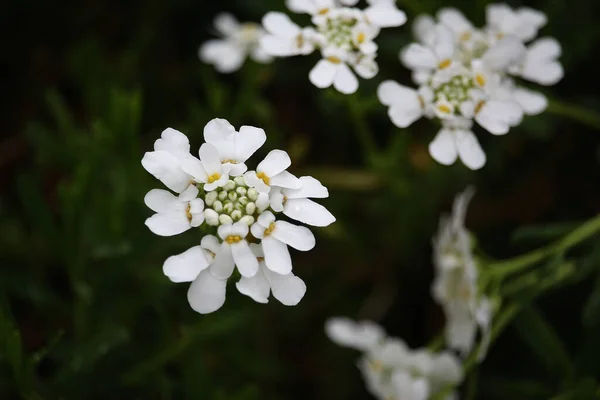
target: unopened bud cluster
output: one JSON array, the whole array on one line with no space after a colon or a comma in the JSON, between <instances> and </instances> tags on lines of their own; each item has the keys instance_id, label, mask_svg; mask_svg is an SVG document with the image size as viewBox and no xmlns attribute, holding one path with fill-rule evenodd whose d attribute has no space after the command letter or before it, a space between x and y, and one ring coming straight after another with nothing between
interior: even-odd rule
<instances>
[{"instance_id":1,"label":"unopened bud cluster","mask_svg":"<svg viewBox=\"0 0 600 400\"><path fill-rule=\"evenodd\" d=\"M217 226L223 224L229 224L239 221L251 226L255 222L260 211L256 204L260 193L254 188L249 188L242 176L228 181L224 186L208 193L200 193L200 198L204 198L206 223L212 226Z\"/></svg>"}]
</instances>

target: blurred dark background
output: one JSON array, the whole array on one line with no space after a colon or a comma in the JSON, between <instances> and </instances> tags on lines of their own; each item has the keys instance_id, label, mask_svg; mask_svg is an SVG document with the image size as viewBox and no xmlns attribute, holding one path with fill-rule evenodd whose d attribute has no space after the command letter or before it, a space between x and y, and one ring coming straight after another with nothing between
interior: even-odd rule
<instances>
[{"instance_id":1,"label":"blurred dark background","mask_svg":"<svg viewBox=\"0 0 600 400\"><path fill-rule=\"evenodd\" d=\"M454 195L472 183L478 189L466 220L484 254L500 260L526 252L562 235L600 210L600 136L598 64L600 5L596 0L508 2L544 10L550 21L539 35L556 37L562 44L566 77L555 87L539 88L554 102L544 115L529 118L503 138L476 131L489 158L486 167L475 174L460 164L444 168L430 159L426 148L438 127L424 120L403 131L393 126L375 96L377 83L390 78L409 85L409 72L398 63L398 50L411 41L410 24L419 12L433 13L442 6L456 6L478 25L483 25L487 1L406 0L398 3L410 16L407 26L384 30L378 39L380 74L370 82L362 80L359 92L351 98L312 87L307 76L318 55L279 60L264 66L248 61L240 72L222 76L198 60L197 48L212 35L212 19L219 11L231 11L242 21L258 21L269 10L284 10L283 0L208 1L204 0L68 1L19 0L5 2L0 9L2 92L0 147L0 399L369 399L355 364L356 352L336 347L323 335L324 320L337 315L373 319L414 347L427 345L443 328L443 315L429 295L432 276L431 243L441 212L448 212ZM145 192L161 185L142 169L140 159L166 126L186 132L196 150L202 141L202 127L214 117L265 128L269 141L254 159L259 161L271 147L289 151L295 175L312 174L330 188L330 198L323 201L339 220L329 228L316 230L317 246L311 253L293 253L295 272L306 281L309 290L300 305L289 309L272 299L268 305L256 304L229 286L226 306L206 317L195 313L186 303L187 284L172 284L162 273L163 260L199 242L193 231L170 239L153 236L143 223L151 213L142 203ZM517 294L531 304L492 347L487 359L464 387L465 397L483 399L595 399L600 371L600 241L593 240L570 254L580 271L568 283L534 298L526 290ZM531 326L531 312L544 321L550 342L541 340ZM370 133L377 141L373 152L362 138ZM297 22L308 22L307 16L292 16ZM563 357L553 357L552 344Z\"/></svg>"}]
</instances>

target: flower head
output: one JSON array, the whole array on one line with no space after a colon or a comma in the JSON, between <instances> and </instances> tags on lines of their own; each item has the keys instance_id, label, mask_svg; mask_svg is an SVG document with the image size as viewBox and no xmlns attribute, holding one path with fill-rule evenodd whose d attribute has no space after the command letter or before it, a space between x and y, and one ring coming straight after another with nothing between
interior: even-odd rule
<instances>
[{"instance_id":1,"label":"flower head","mask_svg":"<svg viewBox=\"0 0 600 400\"><path fill-rule=\"evenodd\" d=\"M214 23L217 33L221 38L207 41L200 48L198 53L201 60L206 63L214 65L216 70L222 73L230 73L239 69L242 65L249 55L254 61L261 63L266 63L271 61L272 57L264 52L262 48L258 45L260 39L265 33L259 24L250 22L244 23L239 23L232 14L222 13L216 16Z\"/></svg>"},{"instance_id":2,"label":"flower head","mask_svg":"<svg viewBox=\"0 0 600 400\"><path fill-rule=\"evenodd\" d=\"M437 21L429 16L421 16L416 19L413 29L417 42L409 45L400 54L401 62L413 72L413 81L420 87L416 90L390 81L381 83L378 93L381 103L389 107L390 120L397 126L403 129L422 117L439 120L442 126L429 147L431 156L441 164L450 165L459 159L470 169L479 169L485 165L486 157L472 129L473 121L494 135L502 135L521 123L524 114L533 115L541 113L547 105L544 95L518 86L511 76L518 76L545 85L554 84L563 77L562 67L557 60L560 55L560 46L556 40L549 38L539 39L526 47L527 43L536 36L538 31L546 22L545 15L528 7L514 11L507 6L492 4L487 9L487 27L478 29L459 11L453 8L443 8L437 14Z\"/></svg>"},{"instance_id":3,"label":"flower head","mask_svg":"<svg viewBox=\"0 0 600 400\"><path fill-rule=\"evenodd\" d=\"M263 17L263 25L268 34L261 39L261 44L265 52L274 56L283 57L309 54L316 49L320 50L322 58L309 73L309 79L317 88L326 88L332 86L341 93L348 94L354 93L358 89L359 83L355 74L368 80L377 74L378 68L376 61L377 46L374 40L382 28L401 26L406 22L406 15L396 8L394 0L368 0L368 8L362 9L355 7L359 0L289 0L285 3L291 11L311 15L312 27L302 28L291 21L287 15L277 12L270 12Z\"/></svg>"},{"instance_id":4,"label":"flower head","mask_svg":"<svg viewBox=\"0 0 600 400\"><path fill-rule=\"evenodd\" d=\"M183 133L168 129L155 144L155 151L145 154L142 165L173 190L179 192L177 196L165 190L153 189L145 196L145 204L156 213L146 220L146 224L152 232L162 236L175 235L196 227L202 227L204 231L212 233L202 238L201 244L165 261L163 271L173 282L192 282L188 294L188 299L193 309L201 313L213 312L224 304L226 284L237 268L241 278L236 286L240 292L262 303L266 303L270 292L285 305L296 305L307 291L304 282L292 273L292 263L288 245L300 251L307 251L315 247L315 237L307 228L276 219L275 213L283 212L292 218L317 226L327 226L336 219L322 206L307 198L328 198L328 191L319 181L311 177L298 178L286 170L292 164L288 154L281 150L273 150L258 165L256 171L249 171L246 162L265 142L266 136L262 129L243 125L238 131L224 119L214 119L207 124L204 130L205 143L201 145L197 158L189 153L189 142Z\"/></svg>"}]
</instances>

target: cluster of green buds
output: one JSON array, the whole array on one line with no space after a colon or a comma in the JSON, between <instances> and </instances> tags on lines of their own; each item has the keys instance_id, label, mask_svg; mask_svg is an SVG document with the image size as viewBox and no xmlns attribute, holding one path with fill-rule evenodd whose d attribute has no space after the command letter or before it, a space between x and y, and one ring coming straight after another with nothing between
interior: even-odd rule
<instances>
[{"instance_id":1,"label":"cluster of green buds","mask_svg":"<svg viewBox=\"0 0 600 400\"><path fill-rule=\"evenodd\" d=\"M205 215L207 224L213 226L217 226L225 224L230 224L240 221L250 226L255 222L258 215L267 208L269 204L267 194L261 194L254 188L249 188L243 176L239 176L230 180L222 187L207 193L201 191L200 196L205 201Z\"/></svg>"}]
</instances>

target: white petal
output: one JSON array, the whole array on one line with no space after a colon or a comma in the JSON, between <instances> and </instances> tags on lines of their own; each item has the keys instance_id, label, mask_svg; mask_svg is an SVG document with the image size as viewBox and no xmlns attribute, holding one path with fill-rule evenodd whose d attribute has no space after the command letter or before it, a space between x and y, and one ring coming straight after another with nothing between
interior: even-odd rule
<instances>
[{"instance_id":1,"label":"white petal","mask_svg":"<svg viewBox=\"0 0 600 400\"><path fill-rule=\"evenodd\" d=\"M234 42L223 40L214 39L206 42L199 48L199 58L206 63L213 64L218 72L223 73L230 73L239 69L245 60L247 51L238 44Z\"/></svg>"},{"instance_id":2,"label":"white petal","mask_svg":"<svg viewBox=\"0 0 600 400\"><path fill-rule=\"evenodd\" d=\"M242 276L239 282L236 283L236 286L239 292L245 295L251 297L255 301L259 303L268 303L268 299L270 291L270 287L268 282L263 273L260 271L250 278Z\"/></svg>"},{"instance_id":3,"label":"white petal","mask_svg":"<svg viewBox=\"0 0 600 400\"><path fill-rule=\"evenodd\" d=\"M235 129L226 119L216 118L207 123L203 131L203 135L206 142L216 147L221 156L230 158L234 155L226 153L232 153L231 146L232 141L231 139L232 135L236 133Z\"/></svg>"},{"instance_id":4,"label":"white petal","mask_svg":"<svg viewBox=\"0 0 600 400\"><path fill-rule=\"evenodd\" d=\"M231 244L231 253L241 275L245 277L251 277L257 274L258 268L258 262L256 258L250 249L247 242L243 240L237 243Z\"/></svg>"},{"instance_id":5,"label":"white petal","mask_svg":"<svg viewBox=\"0 0 600 400\"><path fill-rule=\"evenodd\" d=\"M190 148L189 140L186 135L181 132L171 128L166 128L161 134L161 138L155 141L154 146L154 151L166 151L178 157L182 157L189 154Z\"/></svg>"},{"instance_id":6,"label":"white petal","mask_svg":"<svg viewBox=\"0 0 600 400\"><path fill-rule=\"evenodd\" d=\"M315 238L311 231L306 227L294 225L284 221L275 221L275 228L272 233L274 238L300 251L307 251L311 249L315 246Z\"/></svg>"},{"instance_id":7,"label":"white petal","mask_svg":"<svg viewBox=\"0 0 600 400\"><path fill-rule=\"evenodd\" d=\"M354 69L359 76L365 79L371 79L376 76L379 71L378 64L372 59L364 57L366 58L361 59L360 62L354 65ZM362 51L366 53L363 46L361 46ZM376 45L373 42L369 42L374 45Z\"/></svg>"},{"instance_id":8,"label":"white petal","mask_svg":"<svg viewBox=\"0 0 600 400\"><path fill-rule=\"evenodd\" d=\"M222 243L214 259L209 268L212 275L219 279L226 279L230 277L234 270L235 265L230 246L226 243Z\"/></svg>"},{"instance_id":9,"label":"white petal","mask_svg":"<svg viewBox=\"0 0 600 400\"><path fill-rule=\"evenodd\" d=\"M249 229L248 225L242 222L235 222L231 227L230 235L235 235L244 238L248 235Z\"/></svg>"},{"instance_id":10,"label":"white petal","mask_svg":"<svg viewBox=\"0 0 600 400\"><path fill-rule=\"evenodd\" d=\"M419 42L424 43L427 36L432 32L434 27L436 23L433 17L426 15L422 14L417 16L414 20L412 28L413 35Z\"/></svg>"},{"instance_id":11,"label":"white petal","mask_svg":"<svg viewBox=\"0 0 600 400\"><path fill-rule=\"evenodd\" d=\"M215 173L219 173L220 174L222 170L222 166L217 148L209 143L205 143L201 145L199 153L202 164L204 168L209 176Z\"/></svg>"},{"instance_id":12,"label":"white petal","mask_svg":"<svg viewBox=\"0 0 600 400\"><path fill-rule=\"evenodd\" d=\"M455 130L456 140L456 146L458 150L458 154L464 165L473 170L481 169L486 164L486 156L473 132L466 130L460 130Z\"/></svg>"},{"instance_id":13,"label":"white petal","mask_svg":"<svg viewBox=\"0 0 600 400\"><path fill-rule=\"evenodd\" d=\"M460 11L456 9L451 7L446 7L448 8L443 8L438 11L437 16L438 20L447 27L451 29L456 33L460 33L471 30L473 26Z\"/></svg>"},{"instance_id":14,"label":"white petal","mask_svg":"<svg viewBox=\"0 0 600 400\"><path fill-rule=\"evenodd\" d=\"M224 304L226 295L226 288L227 280L216 279L210 272L209 270L203 270L198 276L191 285L188 291L187 295L190 306L197 312L204 314L210 313L216 311Z\"/></svg>"},{"instance_id":15,"label":"white petal","mask_svg":"<svg viewBox=\"0 0 600 400\"><path fill-rule=\"evenodd\" d=\"M262 22L263 26L266 31L274 35L279 36L286 38L292 38L300 33L300 28L294 23L291 20L286 14L279 12L269 12L263 17Z\"/></svg>"},{"instance_id":16,"label":"white petal","mask_svg":"<svg viewBox=\"0 0 600 400\"><path fill-rule=\"evenodd\" d=\"M257 199L255 202L257 208L260 213L261 211L261 213L269 207L269 197L266 193L262 192L260 192Z\"/></svg>"},{"instance_id":17,"label":"white petal","mask_svg":"<svg viewBox=\"0 0 600 400\"><path fill-rule=\"evenodd\" d=\"M416 101L407 100L406 102L393 104L388 110L388 115L393 124L401 128L406 128L419 119L423 116L423 109L420 104L417 95L415 91L414 93Z\"/></svg>"},{"instance_id":18,"label":"white petal","mask_svg":"<svg viewBox=\"0 0 600 400\"><path fill-rule=\"evenodd\" d=\"M249 126L242 126L240 129L238 134L234 135L234 139L235 157L238 162L244 162L250 158L266 141L266 134L264 130L260 128Z\"/></svg>"},{"instance_id":19,"label":"white petal","mask_svg":"<svg viewBox=\"0 0 600 400\"><path fill-rule=\"evenodd\" d=\"M400 57L402 62L407 68L412 69L423 70L421 69L428 70L433 69L437 67L437 58L431 49L420 44L412 43L402 51Z\"/></svg>"},{"instance_id":20,"label":"white petal","mask_svg":"<svg viewBox=\"0 0 600 400\"><path fill-rule=\"evenodd\" d=\"M270 189L270 187L265 184L264 181L258 178L255 171L250 171L243 175L245 176L244 177L245 183L250 187L254 187L258 191L262 193L264 193L262 192L268 193Z\"/></svg>"},{"instance_id":21,"label":"white petal","mask_svg":"<svg viewBox=\"0 0 600 400\"><path fill-rule=\"evenodd\" d=\"M463 375L461 363L454 354L444 350L443 352L439 353L435 360L431 374L431 378L439 382L447 384L458 383L463 379Z\"/></svg>"},{"instance_id":22,"label":"white petal","mask_svg":"<svg viewBox=\"0 0 600 400\"><path fill-rule=\"evenodd\" d=\"M250 230L253 236L258 239L262 239L264 235L265 227L264 227L259 223L254 223L250 228Z\"/></svg>"},{"instance_id":23,"label":"white petal","mask_svg":"<svg viewBox=\"0 0 600 400\"><path fill-rule=\"evenodd\" d=\"M265 263L268 269L269 269L280 274L287 274L291 272L292 268L291 256L290 255L286 244L278 240L271 235L262 238L262 245L265 256Z\"/></svg>"},{"instance_id":24,"label":"white petal","mask_svg":"<svg viewBox=\"0 0 600 400\"><path fill-rule=\"evenodd\" d=\"M264 52L270 55L278 57L285 57L295 55L299 52L298 51L295 45L297 39L294 39L272 35L266 35L261 37L259 41L260 45Z\"/></svg>"},{"instance_id":25,"label":"white petal","mask_svg":"<svg viewBox=\"0 0 600 400\"><path fill-rule=\"evenodd\" d=\"M225 240L228 236L232 235L232 230L233 224L224 224L220 226L219 225L217 232L218 236L223 240Z\"/></svg>"},{"instance_id":26,"label":"white petal","mask_svg":"<svg viewBox=\"0 0 600 400\"><path fill-rule=\"evenodd\" d=\"M504 70L510 65L515 63L525 55L526 50L522 42L514 36L506 36L486 51L482 58L482 60L488 68L495 70Z\"/></svg>"},{"instance_id":27,"label":"white petal","mask_svg":"<svg viewBox=\"0 0 600 400\"><path fill-rule=\"evenodd\" d=\"M444 165L450 165L454 163L458 155L454 134L450 129L443 128L438 133L434 139L429 145L429 153L436 161Z\"/></svg>"},{"instance_id":28,"label":"white petal","mask_svg":"<svg viewBox=\"0 0 600 400\"><path fill-rule=\"evenodd\" d=\"M258 216L257 222L264 227L264 229L268 228L269 227L271 223L275 221L275 217L274 214L269 211L266 211Z\"/></svg>"},{"instance_id":29,"label":"white petal","mask_svg":"<svg viewBox=\"0 0 600 400\"><path fill-rule=\"evenodd\" d=\"M178 196L179 201L184 202L188 202L193 200L196 199L199 192L199 189L194 185L192 183L189 187ZM201 201L203 200L199 199L197 199Z\"/></svg>"},{"instance_id":30,"label":"white petal","mask_svg":"<svg viewBox=\"0 0 600 400\"><path fill-rule=\"evenodd\" d=\"M337 71L338 65L322 59L312 68L309 74L309 79L316 87L321 89L329 87L333 84Z\"/></svg>"},{"instance_id":31,"label":"white petal","mask_svg":"<svg viewBox=\"0 0 600 400\"><path fill-rule=\"evenodd\" d=\"M445 26L441 25L436 25L434 28L434 39L431 44L433 48L438 61L449 59L453 59L456 50L455 37L454 33L450 29Z\"/></svg>"},{"instance_id":32,"label":"white petal","mask_svg":"<svg viewBox=\"0 0 600 400\"><path fill-rule=\"evenodd\" d=\"M257 171L265 174L269 177L273 177L278 174L287 169L291 164L291 160L289 156L285 151L279 150L271 150L267 155L264 160L259 163L257 167Z\"/></svg>"},{"instance_id":33,"label":"white petal","mask_svg":"<svg viewBox=\"0 0 600 400\"><path fill-rule=\"evenodd\" d=\"M206 249L213 253L213 256L217 254L219 250L220 246L220 243L216 236L211 235L207 235L202 238L201 242L201 246L205 249Z\"/></svg>"},{"instance_id":34,"label":"white petal","mask_svg":"<svg viewBox=\"0 0 600 400\"><path fill-rule=\"evenodd\" d=\"M163 263L163 272L171 281L176 283L183 282L191 282L196 279L199 273L209 266L209 260L206 258L205 251L201 246L195 246L180 254L170 257Z\"/></svg>"},{"instance_id":35,"label":"white petal","mask_svg":"<svg viewBox=\"0 0 600 400\"><path fill-rule=\"evenodd\" d=\"M284 196L282 192L281 188L272 188L272 189L269 194L269 201L272 209L276 212L282 212L284 207L283 206Z\"/></svg>"},{"instance_id":36,"label":"white petal","mask_svg":"<svg viewBox=\"0 0 600 400\"><path fill-rule=\"evenodd\" d=\"M539 92L529 90L521 87L516 87L513 92L513 97L516 102L520 105L524 112L528 115L537 115L541 113L546 109L548 105L548 101L546 97Z\"/></svg>"},{"instance_id":37,"label":"white petal","mask_svg":"<svg viewBox=\"0 0 600 400\"><path fill-rule=\"evenodd\" d=\"M315 3L311 0L286 0L285 3L287 8L293 12L297 13L301 13L314 14L318 11Z\"/></svg>"},{"instance_id":38,"label":"white petal","mask_svg":"<svg viewBox=\"0 0 600 400\"><path fill-rule=\"evenodd\" d=\"M508 5L499 3L494 3L486 6L486 18L487 24L493 27L498 28L502 25L502 23L505 19L512 11Z\"/></svg>"},{"instance_id":39,"label":"white petal","mask_svg":"<svg viewBox=\"0 0 600 400\"><path fill-rule=\"evenodd\" d=\"M559 82L564 77L564 70L561 64L557 61L551 62L535 60L530 61L528 60L525 64L521 73L521 76L526 79L546 86L553 85Z\"/></svg>"},{"instance_id":40,"label":"white petal","mask_svg":"<svg viewBox=\"0 0 600 400\"><path fill-rule=\"evenodd\" d=\"M394 81L390 80L386 80L380 84L377 90L377 95L381 103L384 105L390 106L396 103L403 103L407 98L410 99L414 96L415 90L409 87L401 85Z\"/></svg>"},{"instance_id":41,"label":"white petal","mask_svg":"<svg viewBox=\"0 0 600 400\"><path fill-rule=\"evenodd\" d=\"M289 199L284 206L284 214L291 218L309 225L322 227L328 226L336 220L334 216L323 206L308 199Z\"/></svg>"},{"instance_id":42,"label":"white petal","mask_svg":"<svg viewBox=\"0 0 600 400\"><path fill-rule=\"evenodd\" d=\"M156 151L152 152L146 152L142 160L143 167L151 174L159 180L166 186L173 191L179 193L183 191L189 186L190 176L181 169L180 161L170 153L165 151Z\"/></svg>"},{"instance_id":43,"label":"white petal","mask_svg":"<svg viewBox=\"0 0 600 400\"><path fill-rule=\"evenodd\" d=\"M556 59L561 56L562 51L560 43L556 39L549 37L545 37L537 40L530 45L528 49L527 57L537 60L551 60Z\"/></svg>"},{"instance_id":44,"label":"white petal","mask_svg":"<svg viewBox=\"0 0 600 400\"><path fill-rule=\"evenodd\" d=\"M214 24L218 32L225 36L231 36L235 34L239 31L240 27L239 23L233 15L229 13L224 12L219 14L215 17Z\"/></svg>"},{"instance_id":45,"label":"white petal","mask_svg":"<svg viewBox=\"0 0 600 400\"><path fill-rule=\"evenodd\" d=\"M170 213L158 213L147 219L145 223L152 232L160 236L173 236L185 232L191 228L190 222L184 212L172 212Z\"/></svg>"},{"instance_id":46,"label":"white petal","mask_svg":"<svg viewBox=\"0 0 600 400\"><path fill-rule=\"evenodd\" d=\"M171 193L165 190L159 189L154 189L149 191L144 198L144 203L152 210L158 213L161 212L167 212L176 210L181 208L180 202L178 198Z\"/></svg>"},{"instance_id":47,"label":"white petal","mask_svg":"<svg viewBox=\"0 0 600 400\"><path fill-rule=\"evenodd\" d=\"M188 178L188 184L191 177L198 182L206 182L208 178L204 167L199 159L190 155L190 156L185 158L181 160L181 168L186 174Z\"/></svg>"},{"instance_id":48,"label":"white petal","mask_svg":"<svg viewBox=\"0 0 600 400\"><path fill-rule=\"evenodd\" d=\"M357 323L347 318L335 317L327 320L325 326L325 331L327 335L331 340L339 345L353 348L359 350L370 350L379 344L385 338L385 334L381 327L369 321L365 321Z\"/></svg>"},{"instance_id":49,"label":"white petal","mask_svg":"<svg viewBox=\"0 0 600 400\"><path fill-rule=\"evenodd\" d=\"M420 400L428 400L430 393L429 383L428 380L422 377L416 378L411 375L407 372L399 370L393 373L391 380L395 390L396 395L401 399Z\"/></svg>"},{"instance_id":50,"label":"white petal","mask_svg":"<svg viewBox=\"0 0 600 400\"><path fill-rule=\"evenodd\" d=\"M366 8L364 12L370 22L382 28L391 27L397 27L406 23L407 18L404 12L396 8L393 3L382 3Z\"/></svg>"},{"instance_id":51,"label":"white petal","mask_svg":"<svg viewBox=\"0 0 600 400\"><path fill-rule=\"evenodd\" d=\"M265 268L264 273L270 285L273 296L283 304L287 306L294 306L298 304L304 296L306 292L306 286L303 280L290 273L286 275L282 275Z\"/></svg>"},{"instance_id":52,"label":"white petal","mask_svg":"<svg viewBox=\"0 0 600 400\"><path fill-rule=\"evenodd\" d=\"M316 179L310 176L304 176L299 178L302 185L301 189L285 189L285 195L288 199L305 198L327 198L329 195L328 189L323 185Z\"/></svg>"},{"instance_id":53,"label":"white petal","mask_svg":"<svg viewBox=\"0 0 600 400\"><path fill-rule=\"evenodd\" d=\"M293 189L297 189L301 188L302 184L300 180L295 176L287 171L283 171L270 178L270 186L276 186L284 188Z\"/></svg>"},{"instance_id":54,"label":"white petal","mask_svg":"<svg viewBox=\"0 0 600 400\"><path fill-rule=\"evenodd\" d=\"M523 112L521 108L515 102L509 101L504 101L493 100L486 102L476 115L475 119L477 123L494 135L502 135L508 133L511 126L517 125L522 118Z\"/></svg>"}]
</instances>

